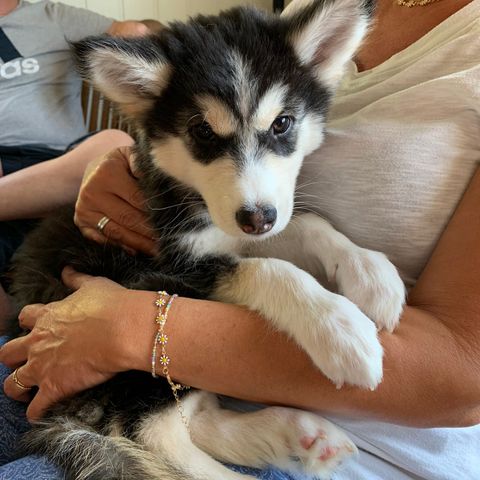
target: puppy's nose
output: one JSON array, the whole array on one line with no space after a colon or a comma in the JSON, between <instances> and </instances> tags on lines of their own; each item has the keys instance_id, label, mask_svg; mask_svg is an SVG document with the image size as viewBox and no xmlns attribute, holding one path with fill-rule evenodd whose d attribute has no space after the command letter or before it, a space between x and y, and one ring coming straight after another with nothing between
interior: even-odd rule
<instances>
[{"instance_id":1,"label":"puppy's nose","mask_svg":"<svg viewBox=\"0 0 480 480\"><path fill-rule=\"evenodd\" d=\"M276 221L277 216L277 212L276 208L270 205L259 207L253 209L243 208L237 211L236 216L236 220L241 229L246 233L249 234L257 235L266 233L272 229Z\"/></svg>"}]
</instances>

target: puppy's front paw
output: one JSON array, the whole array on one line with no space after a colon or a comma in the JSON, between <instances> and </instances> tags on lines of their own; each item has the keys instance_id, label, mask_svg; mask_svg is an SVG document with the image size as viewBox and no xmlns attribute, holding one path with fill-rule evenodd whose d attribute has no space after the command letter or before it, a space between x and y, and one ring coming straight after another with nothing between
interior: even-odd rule
<instances>
[{"instance_id":1,"label":"puppy's front paw","mask_svg":"<svg viewBox=\"0 0 480 480\"><path fill-rule=\"evenodd\" d=\"M277 432L271 443L275 458L271 463L278 468L292 472L311 475L319 479L330 479L335 470L347 459L358 453L357 448L344 432L328 421L317 415L309 412L297 411L276 407L277 414L283 416L287 419L283 425L283 431Z\"/></svg>"},{"instance_id":2,"label":"puppy's front paw","mask_svg":"<svg viewBox=\"0 0 480 480\"><path fill-rule=\"evenodd\" d=\"M326 304L325 297L320 298L317 304L313 303L306 314L307 328L299 342L310 356L312 360L320 370L340 388L345 383L373 390L381 381L383 371L382 367L383 351L377 336L377 330L374 323L359 310L357 306L344 297L330 293Z\"/></svg>"},{"instance_id":3,"label":"puppy's front paw","mask_svg":"<svg viewBox=\"0 0 480 480\"><path fill-rule=\"evenodd\" d=\"M385 329L391 333L397 326L404 306L406 293L404 284L399 275L397 270L383 253L356 247L344 251L336 261L336 272L328 272L330 278L335 280L340 294L344 295L354 303L370 318L375 322L379 329Z\"/></svg>"}]
</instances>

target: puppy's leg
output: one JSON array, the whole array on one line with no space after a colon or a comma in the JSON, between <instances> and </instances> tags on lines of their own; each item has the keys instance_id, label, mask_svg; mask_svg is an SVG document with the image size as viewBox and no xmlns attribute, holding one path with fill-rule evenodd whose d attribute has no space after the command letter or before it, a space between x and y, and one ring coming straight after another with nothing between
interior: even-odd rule
<instances>
[{"instance_id":1,"label":"puppy's leg","mask_svg":"<svg viewBox=\"0 0 480 480\"><path fill-rule=\"evenodd\" d=\"M213 457L223 462L259 468L264 468L270 465L285 471L312 475L316 478L327 479L342 462L357 452L356 447L341 430L318 415L290 408L272 407L250 413L240 413L220 408L214 395L203 396L199 411L193 417L190 424L191 436L194 443Z\"/></svg>"},{"instance_id":2,"label":"puppy's leg","mask_svg":"<svg viewBox=\"0 0 480 480\"><path fill-rule=\"evenodd\" d=\"M212 298L218 300L247 306L267 318L275 327L291 336L309 355L316 366L338 386L348 383L372 389L376 387L382 378L382 349L378 340L375 325L352 303L346 298L328 291L324 288L308 273L283 260L268 258L239 259L237 266L230 272L219 278Z\"/></svg>"},{"instance_id":3,"label":"puppy's leg","mask_svg":"<svg viewBox=\"0 0 480 480\"><path fill-rule=\"evenodd\" d=\"M137 431L136 441L145 447L150 452L166 461L170 466L178 468L178 478L197 480L254 480L254 477L239 474L227 468L193 443L186 427L182 421L176 406L172 406L147 416L143 419ZM186 419L191 424L202 404L206 401L206 397L211 395L204 392L193 392L183 398L182 403Z\"/></svg>"},{"instance_id":4,"label":"puppy's leg","mask_svg":"<svg viewBox=\"0 0 480 480\"><path fill-rule=\"evenodd\" d=\"M290 261L309 272L316 277L323 277L341 293L354 303L380 327L392 332L397 325L405 302L405 287L395 267L383 253L359 247L333 228L327 221L314 214L304 214L295 218L282 235L270 242L258 245L262 256L274 256Z\"/></svg>"}]
</instances>

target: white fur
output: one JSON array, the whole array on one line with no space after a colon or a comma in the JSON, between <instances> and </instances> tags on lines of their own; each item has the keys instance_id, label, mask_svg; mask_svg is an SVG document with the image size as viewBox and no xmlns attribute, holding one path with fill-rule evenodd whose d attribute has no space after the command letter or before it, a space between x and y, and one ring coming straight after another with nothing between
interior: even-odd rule
<instances>
[{"instance_id":1,"label":"white fur","mask_svg":"<svg viewBox=\"0 0 480 480\"><path fill-rule=\"evenodd\" d=\"M324 123L325 119L313 113L307 112L305 115L298 132L298 138L297 142L298 150L303 153L304 157L308 155L318 148L322 144L324 137Z\"/></svg>"},{"instance_id":2,"label":"white fur","mask_svg":"<svg viewBox=\"0 0 480 480\"><path fill-rule=\"evenodd\" d=\"M144 445L147 450L168 460L174 465L179 465L190 478L216 480L254 480L254 477L238 474L228 469L199 448L195 446L190 437L188 431L183 423L176 406L149 415L144 418L136 439L140 444ZM189 422L199 409L202 401L207 394L200 392L194 392L185 397L182 403L185 416Z\"/></svg>"},{"instance_id":3,"label":"white fur","mask_svg":"<svg viewBox=\"0 0 480 480\"><path fill-rule=\"evenodd\" d=\"M117 103L124 112L130 115L137 115L144 111L150 103L148 96L160 95L168 83L172 70L170 65L161 61L156 62L148 61L141 57L105 48L99 48L91 53L89 57L89 67L92 73L92 81L98 89L105 93L111 100Z\"/></svg>"},{"instance_id":4,"label":"white fur","mask_svg":"<svg viewBox=\"0 0 480 480\"><path fill-rule=\"evenodd\" d=\"M325 220L316 215L307 213L297 216L282 235L264 244L257 244L249 249L249 255L274 256L290 261L309 272L315 277L324 279L326 283L357 305L380 328L392 332L398 324L405 301L406 290L397 270L384 254L358 247L342 234L337 231Z\"/></svg>"},{"instance_id":5,"label":"white fur","mask_svg":"<svg viewBox=\"0 0 480 480\"><path fill-rule=\"evenodd\" d=\"M181 241L181 245L189 249L195 257L201 257L205 255L214 253L218 255L227 254L231 255L240 254L242 245L242 241L238 238L226 234L216 226L213 225L197 233L197 232L184 235Z\"/></svg>"},{"instance_id":6,"label":"white fur","mask_svg":"<svg viewBox=\"0 0 480 480\"><path fill-rule=\"evenodd\" d=\"M247 62L245 62L239 51L232 50L229 55L232 68L235 73L235 82L234 82L236 90L235 92L237 105L243 118L247 118L248 117L253 106L253 98L255 97L256 85L254 81L252 81L252 75Z\"/></svg>"},{"instance_id":7,"label":"white fur","mask_svg":"<svg viewBox=\"0 0 480 480\"><path fill-rule=\"evenodd\" d=\"M276 117L283 113L285 98L287 91L287 86L280 84L275 84L266 92L260 101L253 117L253 126L259 131L268 131Z\"/></svg>"},{"instance_id":8,"label":"white fur","mask_svg":"<svg viewBox=\"0 0 480 480\"><path fill-rule=\"evenodd\" d=\"M180 465L189 478L207 478L213 480L245 480L254 478L232 472L216 461L249 466L256 468L263 468L272 465L288 472L312 475L320 479L328 479L341 462L355 454L357 450L355 446L341 430L326 420L315 414L289 408L273 407L250 413L241 413L223 409L219 405L215 395L205 392L194 392L187 395L182 402L185 416L189 424L190 436L175 406L161 412L151 414L143 420L136 439L147 451L166 459L175 465ZM335 449L331 456L327 454L330 449Z\"/></svg>"},{"instance_id":9,"label":"white fur","mask_svg":"<svg viewBox=\"0 0 480 480\"><path fill-rule=\"evenodd\" d=\"M271 153L265 154L262 161L252 160L247 162L242 170L238 179L238 186L242 204L253 209L256 205L261 206L271 205L277 209L277 221L270 232L261 236L258 240L263 240L274 235L284 229L290 220L293 209L293 193L295 189L296 180L304 157L296 152L288 157L281 157Z\"/></svg>"},{"instance_id":10,"label":"white fur","mask_svg":"<svg viewBox=\"0 0 480 480\"><path fill-rule=\"evenodd\" d=\"M288 472L312 475L320 479L328 479L341 462L357 452L356 447L341 430L318 415L288 408L272 407L249 413L240 413L220 408L215 397L209 394L203 398L199 409L191 419L190 428L193 442L204 451L221 461L241 465L247 465L257 468L264 468L270 465ZM329 449L336 449L331 458L321 458ZM311 445L305 444L307 440Z\"/></svg>"},{"instance_id":11,"label":"white fur","mask_svg":"<svg viewBox=\"0 0 480 480\"><path fill-rule=\"evenodd\" d=\"M302 62L308 65L315 65L317 75L321 82L330 87L335 87L343 75L346 63L351 59L365 35L368 25L368 20L363 14L359 14L360 4L359 0L338 0L328 3L318 10L317 14L310 20L309 24L291 32L291 41L294 48ZM293 17L304 8L312 4L316 0L294 0L285 10L282 15L287 18Z\"/></svg>"}]
</instances>

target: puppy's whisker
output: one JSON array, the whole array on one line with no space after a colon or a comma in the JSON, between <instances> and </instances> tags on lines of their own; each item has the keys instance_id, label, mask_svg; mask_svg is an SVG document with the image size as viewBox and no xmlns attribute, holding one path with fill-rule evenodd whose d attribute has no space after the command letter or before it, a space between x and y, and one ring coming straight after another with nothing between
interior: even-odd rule
<instances>
[{"instance_id":1,"label":"puppy's whisker","mask_svg":"<svg viewBox=\"0 0 480 480\"><path fill-rule=\"evenodd\" d=\"M164 207L159 208L151 207L150 208L151 211L153 211L157 212L174 208L177 208L181 206L197 205L201 205L201 203L197 200L194 200L186 202L182 202Z\"/></svg>"}]
</instances>

